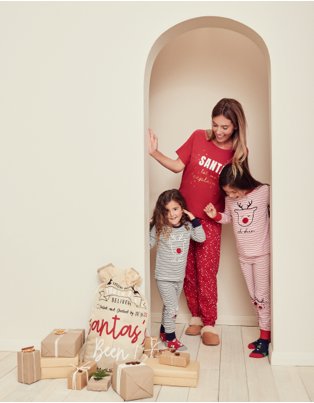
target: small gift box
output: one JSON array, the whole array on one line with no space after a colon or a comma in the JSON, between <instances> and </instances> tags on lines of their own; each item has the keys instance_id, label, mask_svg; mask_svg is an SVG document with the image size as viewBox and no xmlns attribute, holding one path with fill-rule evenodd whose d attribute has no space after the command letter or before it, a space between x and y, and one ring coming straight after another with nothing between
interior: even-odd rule
<instances>
[{"instance_id":1,"label":"small gift box","mask_svg":"<svg viewBox=\"0 0 314 403\"><path fill-rule=\"evenodd\" d=\"M92 391L107 391L109 388L111 384L111 373L107 372L107 370L99 368L97 368L97 370L88 382L87 386L87 390Z\"/></svg>"},{"instance_id":2,"label":"small gift box","mask_svg":"<svg viewBox=\"0 0 314 403\"><path fill-rule=\"evenodd\" d=\"M41 343L41 353L42 357L75 357L84 343L85 335L85 331L82 329L54 329Z\"/></svg>"},{"instance_id":3,"label":"small gift box","mask_svg":"<svg viewBox=\"0 0 314 403\"><path fill-rule=\"evenodd\" d=\"M84 388L87 384L89 379L92 375L92 374L96 372L97 368L97 363L94 361L89 361L85 363L84 363L80 366L76 367L76 369L69 374L67 379L68 379L67 385L68 389L80 390Z\"/></svg>"},{"instance_id":4,"label":"small gift box","mask_svg":"<svg viewBox=\"0 0 314 403\"><path fill-rule=\"evenodd\" d=\"M67 378L69 374L73 372L73 367L77 367L79 361L78 354L74 357L41 357L40 361L41 363L41 379L50 379L63 378Z\"/></svg>"},{"instance_id":5,"label":"small gift box","mask_svg":"<svg viewBox=\"0 0 314 403\"><path fill-rule=\"evenodd\" d=\"M198 382L199 374L199 362L195 361L190 361L186 367L179 367L161 364L159 362L159 358L148 358L145 360L145 364L153 369L154 375L154 379L153 377L154 384L160 385L179 386L196 387Z\"/></svg>"},{"instance_id":6,"label":"small gift box","mask_svg":"<svg viewBox=\"0 0 314 403\"><path fill-rule=\"evenodd\" d=\"M144 398L148 398L153 396L153 376L154 374L152 369L144 363L138 361L132 362L118 362L116 361L113 366L112 385L114 390L125 400L135 400Z\"/></svg>"},{"instance_id":7,"label":"small gift box","mask_svg":"<svg viewBox=\"0 0 314 403\"><path fill-rule=\"evenodd\" d=\"M189 364L190 360L190 354L186 352L183 352L164 350L159 357L159 363L161 364L174 366L181 367L185 367Z\"/></svg>"},{"instance_id":8,"label":"small gift box","mask_svg":"<svg viewBox=\"0 0 314 403\"><path fill-rule=\"evenodd\" d=\"M34 346L23 348L17 354L17 376L18 382L29 384L33 383L41 379L40 350L35 350Z\"/></svg>"},{"instance_id":9,"label":"small gift box","mask_svg":"<svg viewBox=\"0 0 314 403\"><path fill-rule=\"evenodd\" d=\"M156 337L145 337L144 344L144 354L145 354L149 357L156 357L158 354L158 338Z\"/></svg>"}]
</instances>

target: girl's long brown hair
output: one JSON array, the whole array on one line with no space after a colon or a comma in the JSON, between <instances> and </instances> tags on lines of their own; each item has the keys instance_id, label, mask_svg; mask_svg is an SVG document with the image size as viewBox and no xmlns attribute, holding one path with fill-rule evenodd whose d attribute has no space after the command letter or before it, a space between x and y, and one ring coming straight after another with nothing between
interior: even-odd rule
<instances>
[{"instance_id":1,"label":"girl's long brown hair","mask_svg":"<svg viewBox=\"0 0 314 403\"><path fill-rule=\"evenodd\" d=\"M221 115L230 120L233 124L235 128L234 132L232 136L232 147L234 151L232 162L233 168L233 174L235 175L237 170L238 171L242 172L242 167L244 164L248 165L247 156L248 158L248 152L246 144L246 125L247 127L246 118L242 106L237 100L229 98L222 98L216 105L213 109L212 114L212 119L216 117ZM207 130L207 140L213 140L215 136L212 130Z\"/></svg>"},{"instance_id":2,"label":"girl's long brown hair","mask_svg":"<svg viewBox=\"0 0 314 403\"><path fill-rule=\"evenodd\" d=\"M169 224L167 214L169 213L166 209L167 204L172 201L176 201L182 208L182 209L186 209L186 204L185 200L181 194L177 189L171 189L161 193L157 201L150 224L150 230L154 225L156 229L156 236L159 241L161 233L165 238L168 238L171 232L172 227ZM187 216L184 212L181 219L181 224L185 224L189 221Z\"/></svg>"}]
</instances>

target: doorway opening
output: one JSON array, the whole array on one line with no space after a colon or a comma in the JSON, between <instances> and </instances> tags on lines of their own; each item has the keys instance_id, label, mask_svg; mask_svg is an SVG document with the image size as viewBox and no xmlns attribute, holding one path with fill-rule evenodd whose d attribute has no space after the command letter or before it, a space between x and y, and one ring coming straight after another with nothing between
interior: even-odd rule
<instances>
[{"instance_id":1,"label":"doorway opening","mask_svg":"<svg viewBox=\"0 0 314 403\"><path fill-rule=\"evenodd\" d=\"M235 98L242 104L248 122L247 139L250 166L253 176L262 182L271 184L271 144L270 121L270 61L267 47L259 35L248 27L236 21L220 17L201 17L185 21L164 32L155 42L148 57L145 76L145 128L151 127L158 136L160 150L169 157L176 158L175 150L184 143L195 129L205 129L210 127L212 107L222 98ZM218 276L218 317L217 324L256 325L256 317L240 269L231 227L223 226L220 266ZM181 175L168 171L151 158L146 157L146 184L145 195L149 218L159 194L165 190L179 187ZM152 321L160 321L162 305L154 278L154 256L147 247L146 266L146 294L151 300ZM177 321L186 323L189 319L189 312L182 292Z\"/></svg>"}]
</instances>

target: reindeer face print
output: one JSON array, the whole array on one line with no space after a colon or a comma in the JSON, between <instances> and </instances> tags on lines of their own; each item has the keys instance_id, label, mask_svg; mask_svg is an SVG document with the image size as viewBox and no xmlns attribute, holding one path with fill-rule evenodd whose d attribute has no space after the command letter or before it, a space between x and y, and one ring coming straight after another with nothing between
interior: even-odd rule
<instances>
[{"instance_id":1,"label":"reindeer face print","mask_svg":"<svg viewBox=\"0 0 314 403\"><path fill-rule=\"evenodd\" d=\"M238 219L238 224L243 227L247 227L251 225L253 221L254 217L254 213L257 208L258 207L250 207L254 201L250 200L247 204L246 206L239 202L236 203L239 207L239 209L238 209L233 210L237 213Z\"/></svg>"}]
</instances>

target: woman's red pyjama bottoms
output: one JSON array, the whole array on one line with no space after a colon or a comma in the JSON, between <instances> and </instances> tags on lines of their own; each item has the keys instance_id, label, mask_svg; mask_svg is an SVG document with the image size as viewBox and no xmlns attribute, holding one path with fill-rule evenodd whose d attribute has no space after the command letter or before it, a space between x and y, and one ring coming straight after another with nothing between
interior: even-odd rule
<instances>
[{"instance_id":1,"label":"woman's red pyjama bottoms","mask_svg":"<svg viewBox=\"0 0 314 403\"><path fill-rule=\"evenodd\" d=\"M184 291L189 309L193 317L200 317L204 325L214 326L217 318L217 275L219 266L221 237L221 225L211 220L201 220L206 236L206 240L202 243L198 243L191 240L187 261L186 273L184 283Z\"/></svg>"}]
</instances>

